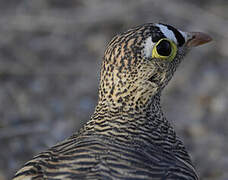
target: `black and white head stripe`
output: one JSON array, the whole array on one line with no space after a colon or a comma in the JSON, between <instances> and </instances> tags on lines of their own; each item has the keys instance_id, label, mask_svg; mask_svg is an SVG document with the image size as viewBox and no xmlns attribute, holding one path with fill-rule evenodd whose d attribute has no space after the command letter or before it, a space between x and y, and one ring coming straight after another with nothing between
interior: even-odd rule
<instances>
[{"instance_id":1,"label":"black and white head stripe","mask_svg":"<svg viewBox=\"0 0 228 180\"><path fill-rule=\"evenodd\" d=\"M158 23L160 24L155 24L160 30L163 35L169 39L173 41L180 46L181 46L185 43L187 39L187 35L186 33L176 29L176 28L173 27L169 25L163 24L162 24Z\"/></svg>"}]
</instances>

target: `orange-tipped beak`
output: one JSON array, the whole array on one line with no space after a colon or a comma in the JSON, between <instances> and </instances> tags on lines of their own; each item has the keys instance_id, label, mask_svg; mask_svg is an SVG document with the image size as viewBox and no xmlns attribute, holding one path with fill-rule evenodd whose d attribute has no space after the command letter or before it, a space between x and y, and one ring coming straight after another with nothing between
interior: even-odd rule
<instances>
[{"instance_id":1,"label":"orange-tipped beak","mask_svg":"<svg viewBox=\"0 0 228 180\"><path fill-rule=\"evenodd\" d=\"M189 47L195 47L209 42L212 41L212 38L208 35L204 33L200 32L191 32L187 33L187 39L188 39L186 43L186 46Z\"/></svg>"}]
</instances>

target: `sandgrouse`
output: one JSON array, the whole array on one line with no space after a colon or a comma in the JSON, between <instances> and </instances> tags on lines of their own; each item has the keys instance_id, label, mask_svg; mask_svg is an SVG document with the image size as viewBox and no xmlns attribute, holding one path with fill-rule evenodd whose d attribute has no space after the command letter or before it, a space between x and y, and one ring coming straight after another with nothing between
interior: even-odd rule
<instances>
[{"instance_id":1,"label":"sandgrouse","mask_svg":"<svg viewBox=\"0 0 228 180\"><path fill-rule=\"evenodd\" d=\"M140 180L146 179L157 180L196 180L198 177L190 158L182 142L176 134L173 128L169 122L164 116L160 104L160 98L162 91L172 77L176 69L186 54L191 48L211 41L210 36L200 32L184 32L177 29L172 26L160 23L148 23L131 29L114 37L109 44L105 52L101 69L100 77L99 96L98 102L93 115L80 131L74 134L69 138L61 142L47 150L39 154L25 164L16 174L14 180L30 179L34 180L87 179L95 179Z\"/></svg>"}]
</instances>

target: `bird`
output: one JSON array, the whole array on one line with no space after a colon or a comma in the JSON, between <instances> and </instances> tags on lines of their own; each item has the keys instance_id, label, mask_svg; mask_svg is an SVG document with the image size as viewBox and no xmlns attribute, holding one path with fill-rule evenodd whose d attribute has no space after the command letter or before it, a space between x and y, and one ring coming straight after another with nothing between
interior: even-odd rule
<instances>
[{"instance_id":1,"label":"bird","mask_svg":"<svg viewBox=\"0 0 228 180\"><path fill-rule=\"evenodd\" d=\"M171 25L160 23L147 23L132 28L124 32L117 34L108 44L103 57L100 74L100 81L98 93L98 101L93 114L80 130L61 142L35 156L29 161L17 172L13 178L15 180L57 180L61 179L70 180L74 179L135 180L198 180L199 178L190 156L181 139L176 133L171 123L164 115L160 101L163 90L172 78L177 68L184 58L192 48L209 42L213 39L207 34L202 32L186 32L178 29Z\"/></svg>"}]
</instances>

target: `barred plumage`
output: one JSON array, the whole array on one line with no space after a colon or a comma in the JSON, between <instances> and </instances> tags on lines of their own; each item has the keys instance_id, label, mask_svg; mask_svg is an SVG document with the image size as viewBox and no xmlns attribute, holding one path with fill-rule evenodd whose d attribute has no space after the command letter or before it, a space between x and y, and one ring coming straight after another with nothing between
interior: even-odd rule
<instances>
[{"instance_id":1,"label":"barred plumage","mask_svg":"<svg viewBox=\"0 0 228 180\"><path fill-rule=\"evenodd\" d=\"M160 98L162 90L171 78L178 65L190 47L205 43L211 40L208 36L202 33L186 33L178 30L171 26L162 24L146 24L129 30L126 32L116 36L109 44L104 57L102 65L99 92L99 100L94 113L92 117L82 129L64 141L41 153L25 164L23 168L17 172L14 178L15 180L26 179L38 180L45 179L129 179L178 180L194 180L198 179L196 172L188 154L182 142L177 136L173 128L163 115L160 103ZM167 48L170 52L174 51L171 45L176 48L175 57L162 55L161 58L153 57L155 50L159 56L158 49L153 50L158 44L164 38L163 45L160 46L159 52L163 53Z\"/></svg>"}]
</instances>

